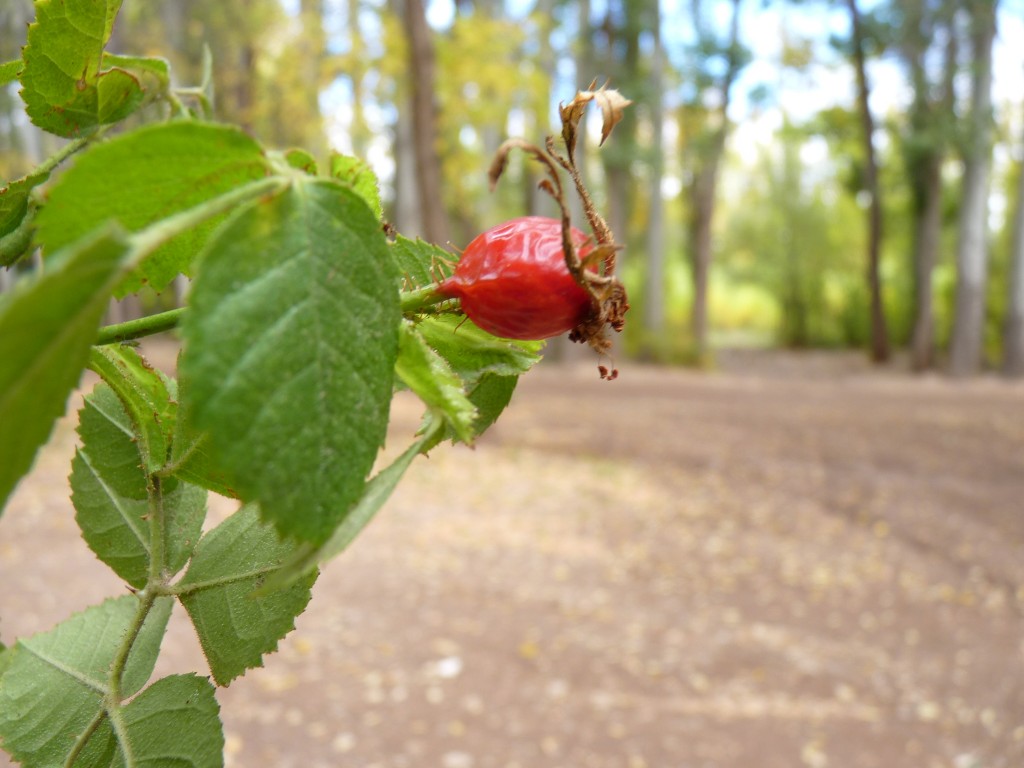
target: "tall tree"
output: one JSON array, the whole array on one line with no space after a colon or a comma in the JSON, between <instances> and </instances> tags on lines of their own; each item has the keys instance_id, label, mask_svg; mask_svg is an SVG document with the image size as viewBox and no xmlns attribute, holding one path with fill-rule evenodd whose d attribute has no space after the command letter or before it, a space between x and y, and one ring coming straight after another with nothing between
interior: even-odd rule
<instances>
[{"instance_id":1,"label":"tall tree","mask_svg":"<svg viewBox=\"0 0 1024 768\"><path fill-rule=\"evenodd\" d=\"M851 52L856 74L858 111L861 119L864 154L864 187L869 196L868 215L868 243L867 276L870 301L870 355L875 362L886 362L890 355L888 333L883 300L880 272L880 257L882 237L882 202L878 174L878 164L874 141L875 123L869 102L870 90L866 71L865 36L862 19L856 0L846 0L851 26Z\"/></svg>"},{"instance_id":2,"label":"tall tree","mask_svg":"<svg viewBox=\"0 0 1024 768\"><path fill-rule=\"evenodd\" d=\"M422 214L423 234L428 241L443 245L449 241L449 230L442 192L440 161L437 152L437 109L434 101L435 87L435 60L432 32L426 20L425 9L422 0L405 0L403 17L409 48L409 70L412 86L411 91L413 145L415 149L417 186Z\"/></svg>"},{"instance_id":3,"label":"tall tree","mask_svg":"<svg viewBox=\"0 0 1024 768\"><path fill-rule=\"evenodd\" d=\"M1003 371L1008 376L1015 378L1024 377L1024 158L1018 166L1018 186L1014 213L1011 243L1009 292L1007 313L1005 322ZM1020 145L1024 151L1024 135Z\"/></svg>"},{"instance_id":4,"label":"tall tree","mask_svg":"<svg viewBox=\"0 0 1024 768\"><path fill-rule=\"evenodd\" d=\"M988 266L988 192L992 147L992 52L996 29L996 0L972 0L968 3L972 60L970 111L967 136L963 148L963 193L960 214L956 261L957 275L954 322L950 352L950 374L959 377L971 375L977 372L982 361L985 314L985 300Z\"/></svg>"},{"instance_id":5,"label":"tall tree","mask_svg":"<svg viewBox=\"0 0 1024 768\"><path fill-rule=\"evenodd\" d=\"M943 220L943 188L942 171L952 133L954 108L954 79L957 69L958 38L953 23L956 3L946 0L909 0L893 4L897 42L896 50L906 66L913 91L913 99L908 112L908 124L902 140L902 151L912 198L913 231L912 260L914 279L913 325L910 346L911 367L919 372L933 366L936 346L932 276L939 259ZM941 48L942 66L933 75L925 61Z\"/></svg>"},{"instance_id":6,"label":"tall tree","mask_svg":"<svg viewBox=\"0 0 1024 768\"><path fill-rule=\"evenodd\" d=\"M650 124L651 132L649 191L646 253L647 259L647 283L644 295L644 320L645 330L652 339L661 338L665 329L665 288L664 284L665 262L664 202L662 195L662 185L664 169L664 153L662 128L664 119L663 71L664 65L661 38L661 20L659 12L652 30L653 40L651 62Z\"/></svg>"},{"instance_id":7,"label":"tall tree","mask_svg":"<svg viewBox=\"0 0 1024 768\"><path fill-rule=\"evenodd\" d=\"M718 178L729 129L728 111L733 85L748 57L739 40L739 20L741 0L730 0L731 14L728 32L723 42L707 20L707 10L701 0L693 0L691 4L693 21L698 39L696 52L699 60L696 75L697 88L683 110L683 126L684 154L688 162L691 181L689 187L689 253L692 267L693 297L691 320L694 354L699 361L705 359L708 351L708 290L712 251L712 221L715 208ZM717 64L724 64L716 77ZM706 106L709 100L713 100L714 107Z\"/></svg>"}]
</instances>

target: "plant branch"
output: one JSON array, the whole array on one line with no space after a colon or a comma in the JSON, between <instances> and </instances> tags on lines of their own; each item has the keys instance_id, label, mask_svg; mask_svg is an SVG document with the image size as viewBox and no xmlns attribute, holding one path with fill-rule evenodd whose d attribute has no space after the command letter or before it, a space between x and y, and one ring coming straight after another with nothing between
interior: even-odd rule
<instances>
[{"instance_id":1,"label":"plant branch","mask_svg":"<svg viewBox=\"0 0 1024 768\"><path fill-rule=\"evenodd\" d=\"M99 329L94 345L100 346L133 340L169 331L179 326L189 310L186 306L125 322L106 326ZM453 301L450 297L440 294L437 290L437 284L431 284L414 290L401 293L400 302L402 314L417 314L443 303Z\"/></svg>"},{"instance_id":2,"label":"plant branch","mask_svg":"<svg viewBox=\"0 0 1024 768\"><path fill-rule=\"evenodd\" d=\"M171 330L177 327L187 310L184 307L101 328L94 343L98 346L127 341Z\"/></svg>"}]
</instances>

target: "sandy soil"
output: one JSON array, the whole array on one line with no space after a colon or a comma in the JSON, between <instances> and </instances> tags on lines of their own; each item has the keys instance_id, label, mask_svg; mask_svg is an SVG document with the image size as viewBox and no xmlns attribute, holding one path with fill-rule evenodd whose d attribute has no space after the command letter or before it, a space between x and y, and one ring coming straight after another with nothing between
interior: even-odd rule
<instances>
[{"instance_id":1,"label":"sandy soil","mask_svg":"<svg viewBox=\"0 0 1024 768\"><path fill-rule=\"evenodd\" d=\"M405 485L361 539L320 577L310 608L267 665L220 691L229 766L427 768L1018 768L1024 764L1024 388L991 379L962 383L869 371L856 357L724 355L722 370L709 375L623 365L619 382L600 382L593 367L542 367L524 379L509 412L475 450L445 446L413 467ZM65 493L74 426L65 421L0 520L0 639L36 631L124 587L80 542ZM158 674L204 668L197 644L181 611L174 616ZM418 421L414 402L399 400L389 450L401 450ZM211 520L231 509L217 501Z\"/></svg>"}]
</instances>

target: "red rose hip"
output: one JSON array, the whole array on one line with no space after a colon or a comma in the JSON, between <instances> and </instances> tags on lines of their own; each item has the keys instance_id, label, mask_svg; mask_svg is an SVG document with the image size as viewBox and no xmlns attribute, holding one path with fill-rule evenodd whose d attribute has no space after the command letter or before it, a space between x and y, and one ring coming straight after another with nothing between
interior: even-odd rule
<instances>
[{"instance_id":1,"label":"red rose hip","mask_svg":"<svg viewBox=\"0 0 1024 768\"><path fill-rule=\"evenodd\" d=\"M570 331L582 322L593 310L591 297L574 279L566 267L562 245L561 222L551 218L532 216L514 219L483 232L468 245L456 266L452 276L441 282L438 289L441 294L460 299L463 311L477 325L496 336L525 340L549 338ZM581 258L592 249L583 245L588 237L573 227L571 236Z\"/></svg>"}]
</instances>

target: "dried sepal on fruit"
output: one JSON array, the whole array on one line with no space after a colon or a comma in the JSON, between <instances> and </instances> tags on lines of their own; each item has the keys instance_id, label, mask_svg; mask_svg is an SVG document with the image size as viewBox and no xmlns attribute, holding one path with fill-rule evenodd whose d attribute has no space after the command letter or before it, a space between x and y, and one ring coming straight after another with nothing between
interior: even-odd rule
<instances>
[{"instance_id":1,"label":"dried sepal on fruit","mask_svg":"<svg viewBox=\"0 0 1024 768\"><path fill-rule=\"evenodd\" d=\"M603 145L616 125L622 120L624 111L632 102L616 90L607 88L607 83L602 87L595 89L597 81L593 80L586 91L578 91L574 99L568 104L559 104L559 113L562 124L562 135L566 145L570 162L573 162L577 140L578 127L588 105L592 101L596 102L601 110L603 119L600 145Z\"/></svg>"},{"instance_id":2,"label":"dried sepal on fruit","mask_svg":"<svg viewBox=\"0 0 1024 768\"><path fill-rule=\"evenodd\" d=\"M590 309L570 331L569 338L574 341L588 344L602 356L609 354L611 346L606 329L610 327L617 332L622 330L629 305L625 287L615 275L616 252L622 247L616 244L613 233L597 209L577 169L574 157L578 126L590 102L597 102L603 112L602 144L621 119L623 109L631 103L619 93L604 86L595 90L596 80L587 91L579 91L571 103L560 106L562 133L567 153L562 155L555 146L555 136L546 137L545 150L521 139L508 139L497 151L489 173L492 189L506 169L510 153L517 148L542 163L547 176L537 184L558 203L561 214L562 244L565 264L574 281L585 290L590 299ZM593 233L593 240L584 256L574 241L570 215L558 168L564 169L572 180ZM599 364L600 377L610 380L616 378L618 371Z\"/></svg>"}]
</instances>

